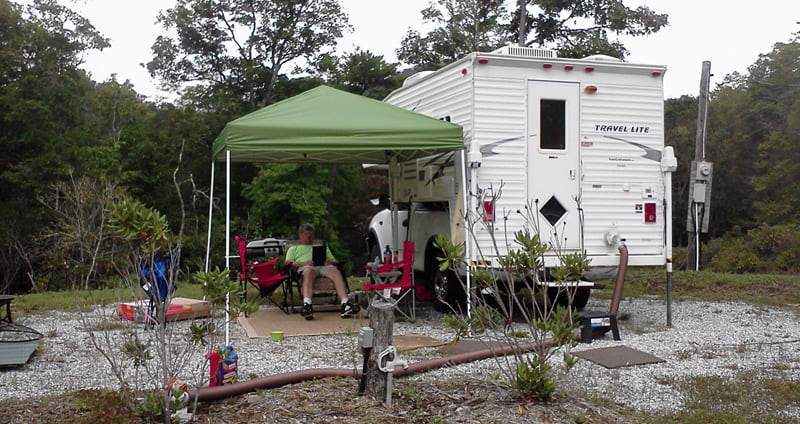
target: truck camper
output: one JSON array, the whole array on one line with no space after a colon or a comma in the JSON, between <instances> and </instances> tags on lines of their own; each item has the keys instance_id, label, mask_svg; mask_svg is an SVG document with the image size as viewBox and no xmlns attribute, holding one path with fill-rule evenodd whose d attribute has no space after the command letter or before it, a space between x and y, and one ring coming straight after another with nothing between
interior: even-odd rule
<instances>
[{"instance_id":1,"label":"truck camper","mask_svg":"<svg viewBox=\"0 0 800 424\"><path fill-rule=\"evenodd\" d=\"M665 265L671 222L669 174L676 166L672 149L664 146L664 66L632 64L602 54L579 59L560 58L551 50L508 46L492 52L471 54L439 70L410 76L402 87L389 94L384 102L461 125L464 136L464 149L411 161L389 163L390 203L371 219L367 241L371 258L380 257L386 245L400 247L404 239L415 241L415 270L426 273L437 305L463 301L464 291L454 277L438 270L435 236L440 233L465 246L466 262L494 268L513 245L513 234L526 226L526 211L537 221L540 238L552 248L544 257L545 267L557 266L561 254L581 253L589 260L595 275L612 276L620 256L618 248L622 242L628 250L629 266ZM493 239L512 242L493 243Z\"/></svg>"}]
</instances>

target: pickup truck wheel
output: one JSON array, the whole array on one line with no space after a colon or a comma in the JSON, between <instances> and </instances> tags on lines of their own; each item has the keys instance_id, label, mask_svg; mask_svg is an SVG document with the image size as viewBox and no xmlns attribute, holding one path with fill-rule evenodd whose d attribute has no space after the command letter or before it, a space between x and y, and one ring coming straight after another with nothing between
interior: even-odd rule
<instances>
[{"instance_id":1,"label":"pickup truck wheel","mask_svg":"<svg viewBox=\"0 0 800 424\"><path fill-rule=\"evenodd\" d=\"M375 244L370 248L370 255L367 262L371 262L375 260L375 258L382 258L382 252L379 245Z\"/></svg>"},{"instance_id":2,"label":"pickup truck wheel","mask_svg":"<svg viewBox=\"0 0 800 424\"><path fill-rule=\"evenodd\" d=\"M434 308L438 311L448 313L466 311L466 298L464 290L458 279L452 270L442 271L436 269L433 273L431 285L432 287Z\"/></svg>"}]
</instances>

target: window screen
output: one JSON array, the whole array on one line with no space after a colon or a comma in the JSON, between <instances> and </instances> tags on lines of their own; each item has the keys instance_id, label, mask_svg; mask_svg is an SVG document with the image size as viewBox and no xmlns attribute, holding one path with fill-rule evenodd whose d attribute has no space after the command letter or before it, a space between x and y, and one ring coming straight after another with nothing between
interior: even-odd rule
<instances>
[{"instance_id":1,"label":"window screen","mask_svg":"<svg viewBox=\"0 0 800 424\"><path fill-rule=\"evenodd\" d=\"M566 122L566 118L565 114L566 110L566 102L563 100L540 99L540 148L551 150L565 150L566 144L565 138L566 134L565 126Z\"/></svg>"}]
</instances>

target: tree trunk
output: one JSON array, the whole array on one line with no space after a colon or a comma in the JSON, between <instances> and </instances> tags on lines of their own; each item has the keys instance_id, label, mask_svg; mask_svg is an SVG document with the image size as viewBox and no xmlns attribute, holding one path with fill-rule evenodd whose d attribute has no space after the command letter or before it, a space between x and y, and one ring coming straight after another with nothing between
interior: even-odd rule
<instances>
[{"instance_id":1,"label":"tree trunk","mask_svg":"<svg viewBox=\"0 0 800 424\"><path fill-rule=\"evenodd\" d=\"M366 387L367 393L371 396L377 399L386 399L387 374L379 370L378 355L385 350L391 343L393 335L394 315L394 309L392 304L384 301L375 301L371 303L369 313L370 321L369 326L374 329L373 342L373 347L369 354L367 370Z\"/></svg>"}]
</instances>

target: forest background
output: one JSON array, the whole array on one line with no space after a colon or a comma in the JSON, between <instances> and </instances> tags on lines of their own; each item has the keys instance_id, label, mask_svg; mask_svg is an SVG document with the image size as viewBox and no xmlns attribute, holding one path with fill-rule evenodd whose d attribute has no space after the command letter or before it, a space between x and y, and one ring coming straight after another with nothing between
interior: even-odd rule
<instances>
[{"instance_id":1,"label":"forest background","mask_svg":"<svg viewBox=\"0 0 800 424\"><path fill-rule=\"evenodd\" d=\"M176 101L148 101L128 81L94 81L80 66L85 52L108 47L109 41L87 20L55 0L36 0L27 5L0 0L0 188L0 293L22 293L116 285L116 264L122 248L107 229L108 207L130 196L165 214L172 226L184 224L180 268L187 274L204 267L209 201L214 215L212 233L223 234L223 199L210 199L211 144L228 121L321 84L381 100L414 72L439 68L472 51L488 51L510 42L555 49L562 58L602 54L625 58L628 50L614 38L620 34L639 36L654 33L668 24L668 17L644 7L630 8L615 0L555 2L533 0L509 9L499 0L435 0L422 14L434 29L423 34L410 29L396 50L400 63L387 63L382 57L359 49L337 56L330 53L349 23L337 0L279 1L181 0L158 18L164 32L152 46L153 58L146 66L153 78L179 96ZM800 272L800 73L800 39L796 33L787 41L778 41L742 74L727 75L710 93L705 156L715 163L709 233L703 236L703 266L726 272ZM233 168L232 212L235 232L247 238L292 237L299 222L312 221L337 254L357 266L367 260L364 238L370 216L377 211L367 200L387 191L384 175L366 172L356 165L244 164ZM690 163L694 157L699 98L684 96L665 100L666 144L674 147L680 164L673 180L674 246L685 246ZM211 264L224 267L224 240L214 237ZM213 193L224 193L221 181Z\"/></svg>"}]
</instances>

